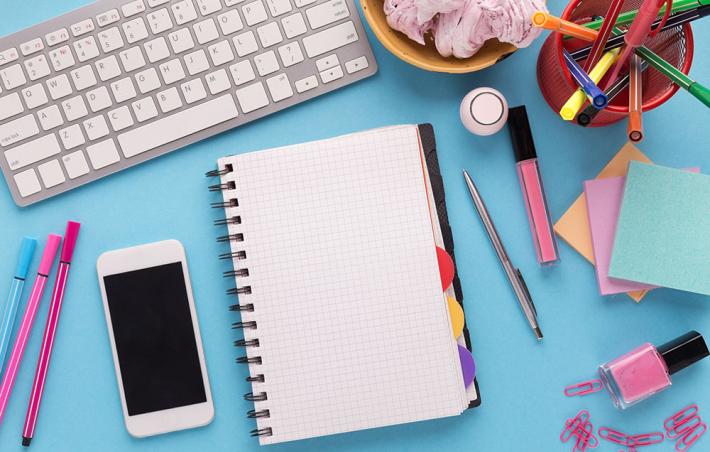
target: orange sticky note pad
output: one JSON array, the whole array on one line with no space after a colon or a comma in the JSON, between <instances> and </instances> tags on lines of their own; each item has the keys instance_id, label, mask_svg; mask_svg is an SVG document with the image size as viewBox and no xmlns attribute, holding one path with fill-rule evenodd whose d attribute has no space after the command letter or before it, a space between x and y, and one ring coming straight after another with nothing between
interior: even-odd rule
<instances>
[{"instance_id":1,"label":"orange sticky note pad","mask_svg":"<svg viewBox=\"0 0 710 452\"><path fill-rule=\"evenodd\" d=\"M594 266L594 258L585 197L583 191L569 208L554 225L555 232ZM652 163L650 159L631 143L626 143L596 177L596 179L625 176L630 161L638 161L648 163ZM645 296L648 290L640 290L626 293L633 299L638 302Z\"/></svg>"}]
</instances>

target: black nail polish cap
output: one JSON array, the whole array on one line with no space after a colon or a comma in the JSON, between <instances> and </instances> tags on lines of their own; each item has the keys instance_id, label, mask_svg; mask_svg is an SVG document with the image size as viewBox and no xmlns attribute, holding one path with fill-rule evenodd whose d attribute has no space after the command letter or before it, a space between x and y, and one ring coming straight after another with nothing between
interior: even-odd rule
<instances>
[{"instance_id":1,"label":"black nail polish cap","mask_svg":"<svg viewBox=\"0 0 710 452\"><path fill-rule=\"evenodd\" d=\"M701 360L710 355L707 345L702 335L696 331L691 331L677 338L658 347L657 349L666 363L668 370L671 375Z\"/></svg>"}]
</instances>

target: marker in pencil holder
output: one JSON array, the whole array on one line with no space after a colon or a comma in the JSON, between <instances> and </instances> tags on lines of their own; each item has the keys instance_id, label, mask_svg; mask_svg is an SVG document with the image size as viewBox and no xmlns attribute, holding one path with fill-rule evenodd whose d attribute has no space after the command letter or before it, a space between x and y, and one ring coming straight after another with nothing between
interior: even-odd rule
<instances>
[{"instance_id":1,"label":"marker in pencil holder","mask_svg":"<svg viewBox=\"0 0 710 452\"><path fill-rule=\"evenodd\" d=\"M561 33L551 32L541 48L537 63L537 73L538 83L543 96L552 109L558 113L564 104L578 87L565 64L562 51L563 47L570 52L592 44L575 38L564 39ZM684 73L688 73L692 64L694 45L690 23L659 32L655 37L647 39L643 44ZM679 88L666 77L650 66L643 74L643 111L649 111L661 105L673 96ZM562 13L561 18L582 24L603 16L607 11L610 0L572 0ZM611 100L607 107L593 118L589 126L604 126L620 121L628 116L628 87ZM622 8L622 12L638 9L643 0L626 0ZM606 77L598 84L602 86L606 85ZM587 100L580 112L590 104ZM584 65L584 60L580 60L580 64ZM571 123L578 124L575 119Z\"/></svg>"}]
</instances>

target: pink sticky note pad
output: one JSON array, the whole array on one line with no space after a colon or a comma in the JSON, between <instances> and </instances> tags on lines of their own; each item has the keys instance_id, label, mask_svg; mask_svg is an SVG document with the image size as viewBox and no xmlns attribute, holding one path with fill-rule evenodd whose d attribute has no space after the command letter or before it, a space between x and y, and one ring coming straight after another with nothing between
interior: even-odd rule
<instances>
[{"instance_id":1,"label":"pink sticky note pad","mask_svg":"<svg viewBox=\"0 0 710 452\"><path fill-rule=\"evenodd\" d=\"M630 281L607 277L613 248L615 232L623 196L626 176L601 179L589 180L584 182L584 188L587 204L590 231L595 262L595 270L601 295L608 295L655 288L656 286ZM688 168L687 171L698 173L700 168Z\"/></svg>"}]
</instances>

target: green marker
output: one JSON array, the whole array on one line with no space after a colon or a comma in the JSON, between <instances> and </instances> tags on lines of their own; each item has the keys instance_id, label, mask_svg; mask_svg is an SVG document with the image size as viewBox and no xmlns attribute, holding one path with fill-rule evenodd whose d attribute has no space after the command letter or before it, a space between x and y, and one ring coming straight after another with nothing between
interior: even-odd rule
<instances>
[{"instance_id":1,"label":"green marker","mask_svg":"<svg viewBox=\"0 0 710 452\"><path fill-rule=\"evenodd\" d=\"M694 9L703 6L710 5L710 0L674 0L671 9L671 14L674 14ZM617 26L627 25L632 23L636 17L638 10L632 10L620 14L615 24ZM583 24L583 26L597 30L601 27L604 19L599 19ZM663 16L666 10L666 6L664 4L659 11L659 17Z\"/></svg>"},{"instance_id":2,"label":"green marker","mask_svg":"<svg viewBox=\"0 0 710 452\"><path fill-rule=\"evenodd\" d=\"M674 83L686 90L705 105L710 108L710 89L693 80L675 67L646 47L641 45L635 52L645 60L651 66L670 79Z\"/></svg>"}]
</instances>

